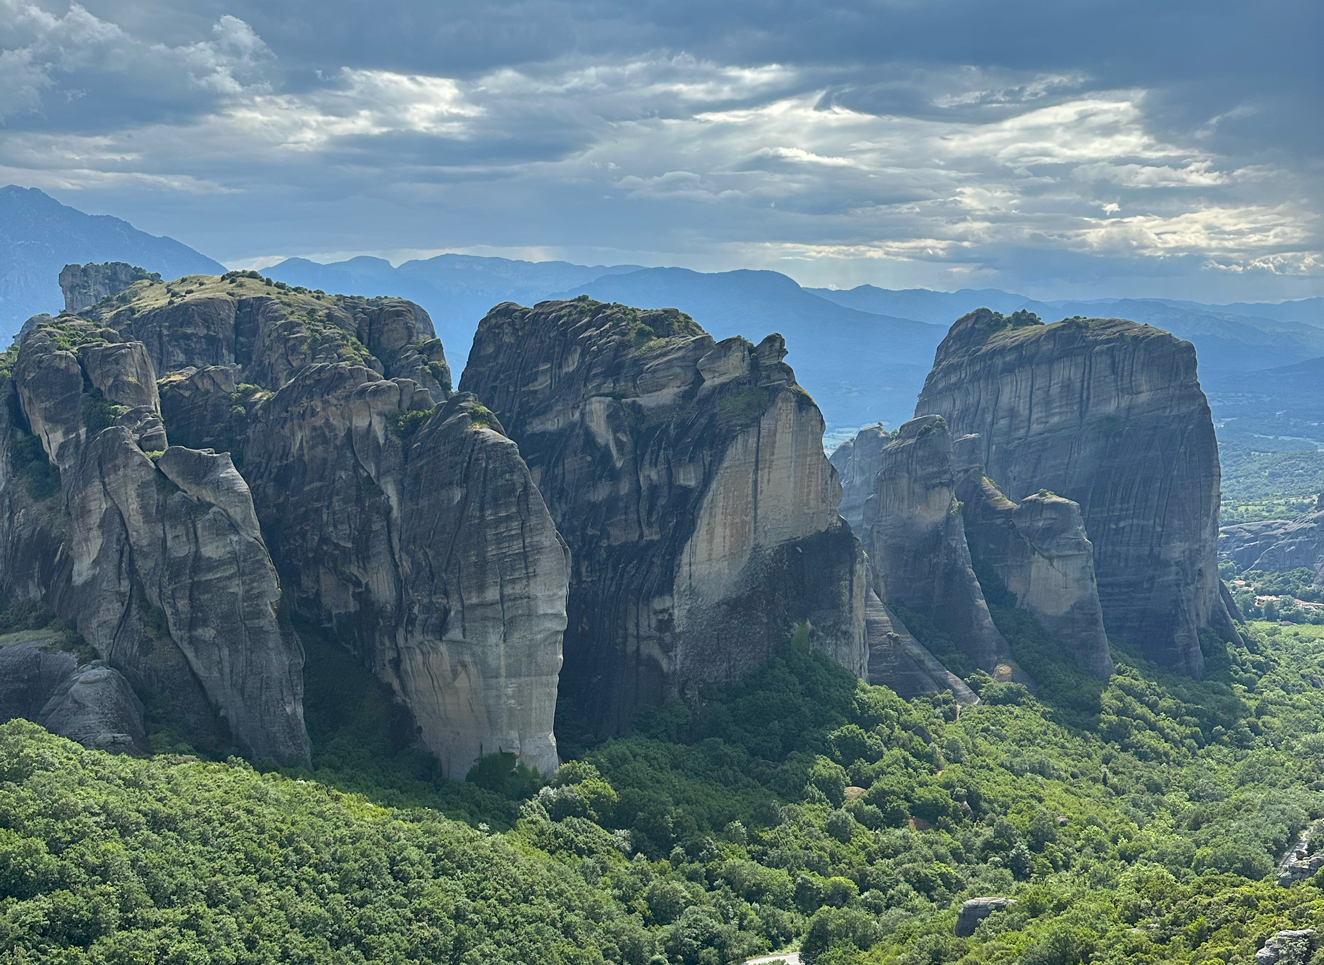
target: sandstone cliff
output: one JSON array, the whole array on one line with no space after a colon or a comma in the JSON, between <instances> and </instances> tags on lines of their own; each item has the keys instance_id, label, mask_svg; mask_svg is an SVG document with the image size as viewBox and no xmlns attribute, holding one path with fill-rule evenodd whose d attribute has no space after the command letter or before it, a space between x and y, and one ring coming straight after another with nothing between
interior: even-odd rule
<instances>
[{"instance_id":1,"label":"sandstone cliff","mask_svg":"<svg viewBox=\"0 0 1324 965\"><path fill-rule=\"evenodd\" d=\"M842 443L833 453L830 460L840 477L843 493L839 511L860 538L864 537L864 520L866 503L874 491L874 482L882 464L883 449L891 439L890 433L881 424L862 428L855 438Z\"/></svg>"},{"instance_id":2,"label":"sandstone cliff","mask_svg":"<svg viewBox=\"0 0 1324 965\"><path fill-rule=\"evenodd\" d=\"M811 398L795 384L780 336L770 336L757 346L737 337L717 343L687 316L673 310L644 311L579 299L525 308L509 303L497 307L481 322L461 385L489 405L516 441L570 550L573 562L562 688L597 727L610 730L626 725L637 710L672 696L694 698L703 684L734 680L758 664L799 625L809 623L811 644L859 675L865 674L864 563L859 544L837 512L841 486L822 451L823 420Z\"/></svg>"},{"instance_id":3,"label":"sandstone cliff","mask_svg":"<svg viewBox=\"0 0 1324 965\"><path fill-rule=\"evenodd\" d=\"M559 763L552 731L565 618L569 559L516 447L472 395L455 395L439 406L420 384L408 379L382 380L364 366L338 363L308 366L254 411L244 460L292 607L353 645L373 671L399 694L415 718L423 741L453 778L462 779L478 757L504 749L547 774Z\"/></svg>"},{"instance_id":4,"label":"sandstone cliff","mask_svg":"<svg viewBox=\"0 0 1324 965\"><path fill-rule=\"evenodd\" d=\"M160 373L160 407L174 441L231 453L253 489L254 520L281 576L284 603L299 617L351 648L398 696L414 718L419 738L452 777L462 778L479 755L505 750L547 773L557 766L553 724L568 578L565 548L517 449L491 415L470 396L451 396L450 370L426 312L403 299L331 296L237 272L222 277L192 276L165 284L140 281L86 313L142 347L149 363ZM168 449L161 469L174 466Z\"/></svg>"},{"instance_id":5,"label":"sandstone cliff","mask_svg":"<svg viewBox=\"0 0 1324 965\"><path fill-rule=\"evenodd\" d=\"M1001 679L1021 678L1006 642L994 624L972 564L960 506L956 498L951 435L942 417L926 416L905 423L883 448L873 494L866 505L864 521L865 541L876 591L883 603L917 613L960 649L974 665Z\"/></svg>"},{"instance_id":6,"label":"sandstone cliff","mask_svg":"<svg viewBox=\"0 0 1324 965\"><path fill-rule=\"evenodd\" d=\"M1003 495L975 461L981 447L978 435L967 435L956 441L953 448L958 480L956 488L968 543L981 581L991 581L1012 595L1016 606L1033 614L1043 627L1069 651L1082 670L1106 680L1114 671L1097 590L1092 545L1087 538L1078 504L1045 490L1029 495L1017 504Z\"/></svg>"},{"instance_id":7,"label":"sandstone cliff","mask_svg":"<svg viewBox=\"0 0 1324 965\"><path fill-rule=\"evenodd\" d=\"M77 313L96 304L103 299L119 293L138 281L161 281L161 276L123 262L108 262L101 264L70 264L65 266L59 276L59 283L65 300L65 312Z\"/></svg>"},{"instance_id":8,"label":"sandstone cliff","mask_svg":"<svg viewBox=\"0 0 1324 965\"><path fill-rule=\"evenodd\" d=\"M1048 326L1022 312L1008 320L983 308L957 321L940 347L915 411L942 415L956 433L978 433L982 471L1013 502L1046 488L1078 503L1093 552L1103 618L1109 633L1136 643L1153 660L1198 676L1204 667L1199 632L1207 628L1230 640L1236 633L1221 598L1216 559L1219 482L1218 454L1209 409L1197 380L1194 347L1159 330L1118 319L1070 319Z\"/></svg>"},{"instance_id":9,"label":"sandstone cliff","mask_svg":"<svg viewBox=\"0 0 1324 965\"><path fill-rule=\"evenodd\" d=\"M115 331L65 316L25 338L6 387L11 399L4 425L6 460L0 471L0 497L9 520L0 567L0 584L9 597L41 600L74 624L96 653L143 693L161 694L200 744L220 747L232 740L255 757L289 762L306 759L308 751L302 716L301 646L278 622L279 585L258 528L247 486L225 456L168 446L158 412L155 373L142 343L119 341ZM113 676L83 682L114 686ZM69 690L64 698L78 702L83 691Z\"/></svg>"}]
</instances>

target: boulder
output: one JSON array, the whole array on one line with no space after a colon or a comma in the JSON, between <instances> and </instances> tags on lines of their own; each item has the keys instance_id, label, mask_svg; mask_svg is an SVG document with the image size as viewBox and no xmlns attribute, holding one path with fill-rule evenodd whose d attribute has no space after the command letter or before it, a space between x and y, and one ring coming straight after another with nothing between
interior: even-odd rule
<instances>
[{"instance_id":1,"label":"boulder","mask_svg":"<svg viewBox=\"0 0 1324 965\"><path fill-rule=\"evenodd\" d=\"M1016 904L1016 900L1005 897L977 897L964 902L959 912L955 927L955 934L959 937L969 937L973 935L979 923L994 913L1005 910Z\"/></svg>"},{"instance_id":2,"label":"boulder","mask_svg":"<svg viewBox=\"0 0 1324 965\"><path fill-rule=\"evenodd\" d=\"M1255 965L1307 965L1316 946L1314 929L1282 930L1266 940L1264 946L1255 953Z\"/></svg>"},{"instance_id":3,"label":"boulder","mask_svg":"<svg viewBox=\"0 0 1324 965\"><path fill-rule=\"evenodd\" d=\"M142 719L142 707L123 675L98 661L80 666L74 654L54 647L58 641L51 633L34 632L29 639L14 640L0 645L0 721L22 716L90 748L122 753L142 754L148 750Z\"/></svg>"}]
</instances>

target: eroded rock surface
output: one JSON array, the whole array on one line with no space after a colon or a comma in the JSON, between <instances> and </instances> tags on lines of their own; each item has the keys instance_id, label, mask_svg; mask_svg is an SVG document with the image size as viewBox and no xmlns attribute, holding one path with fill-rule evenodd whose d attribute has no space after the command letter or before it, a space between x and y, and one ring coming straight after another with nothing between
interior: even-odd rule
<instances>
[{"instance_id":1,"label":"eroded rock surface","mask_svg":"<svg viewBox=\"0 0 1324 965\"><path fill-rule=\"evenodd\" d=\"M868 665L868 681L875 686L887 686L903 697L913 697L945 690L951 691L958 702L965 704L977 704L979 699L964 681L951 672L911 634L902 621L886 607L871 587L867 592L865 608L866 632L869 650Z\"/></svg>"},{"instance_id":2,"label":"eroded rock surface","mask_svg":"<svg viewBox=\"0 0 1324 965\"><path fill-rule=\"evenodd\" d=\"M1312 570L1316 585L1324 585L1324 495L1313 510L1292 520L1273 520L1223 526L1219 537L1219 554L1221 558L1231 559L1243 570L1285 571L1303 567Z\"/></svg>"},{"instance_id":3,"label":"eroded rock surface","mask_svg":"<svg viewBox=\"0 0 1324 965\"><path fill-rule=\"evenodd\" d=\"M1005 897L979 897L966 900L960 909L955 927L955 934L959 937L969 937L973 935L979 923L994 913L1008 909L1016 904L1016 900Z\"/></svg>"},{"instance_id":4,"label":"eroded rock surface","mask_svg":"<svg viewBox=\"0 0 1324 965\"><path fill-rule=\"evenodd\" d=\"M1067 648L1082 669L1104 680L1115 671L1106 635L1094 571L1093 547L1087 537L1078 504L1045 490L1028 496L1017 503L1007 499L970 459L979 449L980 438L972 435L956 440L954 460L959 467L956 494L961 503L965 531L973 560L986 592L990 592L987 581L1010 594L1018 607L1032 613L1043 627Z\"/></svg>"},{"instance_id":5,"label":"eroded rock surface","mask_svg":"<svg viewBox=\"0 0 1324 965\"><path fill-rule=\"evenodd\" d=\"M673 695L692 699L702 685L733 680L757 666L801 624L808 623L811 644L860 676L865 673L864 562L858 542L837 512L841 486L822 451L823 420L811 398L795 384L780 336L770 336L757 346L737 337L717 343L686 316L673 310L643 311L581 299L524 306L499 305L481 322L461 385L489 405L517 443L572 554L572 577L562 687L600 729L620 729L639 710Z\"/></svg>"},{"instance_id":6,"label":"eroded rock surface","mask_svg":"<svg viewBox=\"0 0 1324 965\"><path fill-rule=\"evenodd\" d=\"M180 489L231 511L237 524L266 542L280 574L286 606L314 626L327 628L393 689L412 716L419 738L453 777L462 779L479 756L504 749L548 774L558 763L552 731L569 569L565 549L515 444L475 398L450 395L450 370L426 312L403 299L333 296L272 283L244 272L221 277L193 276L166 284L141 283L88 312L100 324L143 343L160 373L160 405L174 440L233 454L222 468L183 459L167 448L158 466ZM245 515L225 500L233 479L251 485L256 511Z\"/></svg>"},{"instance_id":7,"label":"eroded rock surface","mask_svg":"<svg viewBox=\"0 0 1324 965\"><path fill-rule=\"evenodd\" d=\"M38 722L53 732L74 740L90 748L132 754L146 753L147 745L142 720L142 706L124 676L100 662L80 665L73 653L54 648L52 635L34 632L31 639L19 639L0 645L0 721L19 717Z\"/></svg>"},{"instance_id":8,"label":"eroded rock surface","mask_svg":"<svg viewBox=\"0 0 1324 965\"><path fill-rule=\"evenodd\" d=\"M1197 379L1194 347L1159 330L1118 319L1071 319L1045 326L1032 316L1008 320L983 308L957 321L940 347L915 411L942 415L957 434L979 434L983 471L1009 499L1018 502L1044 488L1078 503L1094 556L1099 596L1108 633L1133 641L1154 661L1198 676L1204 667L1199 632L1207 628L1228 640L1237 635L1221 597L1216 558L1219 486L1218 453L1209 409Z\"/></svg>"},{"instance_id":9,"label":"eroded rock surface","mask_svg":"<svg viewBox=\"0 0 1324 965\"><path fill-rule=\"evenodd\" d=\"M860 538L864 539L864 520L867 501L874 491L875 478L882 465L883 449L891 439L889 432L881 424L862 428L854 439L842 443L833 453L830 460L840 476L843 492L839 511Z\"/></svg>"},{"instance_id":10,"label":"eroded rock surface","mask_svg":"<svg viewBox=\"0 0 1324 965\"><path fill-rule=\"evenodd\" d=\"M940 416L924 416L905 423L883 449L874 491L865 508L866 544L876 591L885 604L918 613L961 649L976 666L1003 680L1021 676L1004 638L995 626L973 567L956 490L951 434Z\"/></svg>"},{"instance_id":11,"label":"eroded rock surface","mask_svg":"<svg viewBox=\"0 0 1324 965\"><path fill-rule=\"evenodd\" d=\"M382 380L366 367L339 363L308 367L254 412L244 464L258 497L258 508L295 610L350 640L372 670L392 686L412 712L423 740L453 778L461 779L479 756L503 749L548 774L558 765L553 727L569 571L567 554L518 450L472 395L456 395L437 406L426 389L410 379Z\"/></svg>"},{"instance_id":12,"label":"eroded rock surface","mask_svg":"<svg viewBox=\"0 0 1324 965\"><path fill-rule=\"evenodd\" d=\"M108 262L101 264L67 264L59 275L59 283L63 293L67 312L77 313L110 296L118 294L140 280L160 281L160 275L123 262Z\"/></svg>"},{"instance_id":13,"label":"eroded rock surface","mask_svg":"<svg viewBox=\"0 0 1324 965\"><path fill-rule=\"evenodd\" d=\"M11 598L40 599L72 623L100 657L143 693L164 694L181 721L200 744L221 748L232 740L254 757L289 762L307 759L308 747L302 716L302 651L297 639L278 623L279 584L256 523L248 488L225 455L168 447L157 409L155 373L142 343L119 342L113 331L67 316L29 334L21 346L10 386L12 400L5 426L7 460L0 495L10 512L0 582ZM95 733L97 708L125 698L115 676L95 674L69 687L58 715L83 718ZM141 446L160 444L159 464Z\"/></svg>"}]
</instances>

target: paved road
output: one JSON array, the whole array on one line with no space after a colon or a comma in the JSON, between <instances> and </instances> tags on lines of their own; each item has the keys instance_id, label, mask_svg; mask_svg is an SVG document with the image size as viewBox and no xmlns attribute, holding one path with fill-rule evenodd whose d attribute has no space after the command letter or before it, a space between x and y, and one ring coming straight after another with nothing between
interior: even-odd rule
<instances>
[{"instance_id":1,"label":"paved road","mask_svg":"<svg viewBox=\"0 0 1324 965\"><path fill-rule=\"evenodd\" d=\"M743 965L780 965L780 963L785 963L785 965L801 965L801 960L798 952L789 952L760 957L747 960Z\"/></svg>"}]
</instances>

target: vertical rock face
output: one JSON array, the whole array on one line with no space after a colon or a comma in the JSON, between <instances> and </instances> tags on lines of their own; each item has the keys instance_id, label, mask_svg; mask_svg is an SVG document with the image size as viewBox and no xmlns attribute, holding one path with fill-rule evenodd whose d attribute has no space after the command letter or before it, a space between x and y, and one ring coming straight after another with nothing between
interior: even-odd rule
<instances>
[{"instance_id":1,"label":"vertical rock face","mask_svg":"<svg viewBox=\"0 0 1324 965\"><path fill-rule=\"evenodd\" d=\"M855 438L842 443L833 453L830 460L841 480L843 494L839 510L856 533L863 538L866 501L874 492L874 481L882 464L882 452L892 436L880 424L862 428Z\"/></svg>"},{"instance_id":2,"label":"vertical rock face","mask_svg":"<svg viewBox=\"0 0 1324 965\"><path fill-rule=\"evenodd\" d=\"M254 757L289 762L307 759L308 747L302 719L302 651L297 640L278 625L279 585L256 522L248 488L225 455L167 447L156 406L155 376L143 344L114 342L115 333L76 319L62 318L52 328L39 328L24 340L12 376L15 405L7 428L9 456L3 494L12 513L1 577L6 592L21 598L40 597L74 624L99 656L141 690L164 694L197 740L214 746L232 739ZM72 707L94 704L93 696L118 687L112 677L98 674L63 695ZM58 471L59 503L52 487L34 500L31 471L45 459ZM165 449L155 464L139 443L146 438ZM55 546L56 564L45 564L35 542ZM15 418L31 429L41 449L33 452ZM14 457L21 453L28 465L19 473ZM24 515L41 519L41 526L23 524Z\"/></svg>"},{"instance_id":3,"label":"vertical rock face","mask_svg":"<svg viewBox=\"0 0 1324 965\"><path fill-rule=\"evenodd\" d=\"M942 415L956 432L979 434L982 471L1014 502L1045 488L1077 502L1093 549L1099 596L1108 633L1133 641L1153 660L1198 676L1204 667L1198 631L1207 627L1228 638L1236 634L1221 598L1216 562L1219 473L1217 448L1209 409L1197 380L1194 347L1158 330L1117 319L1072 319L1045 326L1032 316L1008 320L983 308L957 321L939 348L916 411Z\"/></svg>"},{"instance_id":4,"label":"vertical rock face","mask_svg":"<svg viewBox=\"0 0 1324 965\"><path fill-rule=\"evenodd\" d=\"M947 690L962 704L975 704L980 700L961 679L952 673L923 646L870 588L867 592L865 609L866 631L869 646L868 681L875 686L886 686L906 698Z\"/></svg>"},{"instance_id":5,"label":"vertical rock face","mask_svg":"<svg viewBox=\"0 0 1324 965\"><path fill-rule=\"evenodd\" d=\"M116 295L140 280L160 281L161 276L123 262L109 262L104 264L66 265L59 275L59 282L65 301L65 311L75 313L90 307L108 296Z\"/></svg>"},{"instance_id":6,"label":"vertical rock face","mask_svg":"<svg viewBox=\"0 0 1324 965\"><path fill-rule=\"evenodd\" d=\"M860 676L865 672L863 557L858 543L836 510L841 488L821 448L823 421L813 401L795 384L780 336L770 336L757 347L739 337L717 343L686 316L673 310L642 311L580 299L525 308L509 303L495 308L480 324L461 387L485 399L516 441L571 552L572 574L562 687L599 728L619 729L639 710L670 696L693 697L703 684L734 680L764 660L776 644L789 638L797 624L808 622L812 644Z\"/></svg>"},{"instance_id":7,"label":"vertical rock face","mask_svg":"<svg viewBox=\"0 0 1324 965\"><path fill-rule=\"evenodd\" d=\"M258 497L258 508L296 611L349 639L375 673L393 687L413 713L423 739L452 777L462 778L478 757L504 749L547 774L558 766L553 726L569 570L567 554L518 450L473 396L457 395L437 407L426 389L409 379L382 380L365 367L341 363L310 366L254 411L244 463Z\"/></svg>"},{"instance_id":8,"label":"vertical rock face","mask_svg":"<svg viewBox=\"0 0 1324 965\"><path fill-rule=\"evenodd\" d=\"M874 491L865 511L866 544L878 595L884 603L919 613L961 648L975 665L1004 680L1018 674L1007 643L994 624L972 565L960 507L956 498L951 435L942 417L927 415L904 424L884 448Z\"/></svg>"},{"instance_id":9,"label":"vertical rock face","mask_svg":"<svg viewBox=\"0 0 1324 965\"><path fill-rule=\"evenodd\" d=\"M420 738L453 777L463 778L478 756L503 750L548 773L558 764L552 731L568 585L567 553L517 447L473 396L450 396L450 370L426 312L404 299L339 297L275 284L244 272L219 277L192 276L166 284L141 282L86 313L138 346L160 374L160 405L174 441L233 454L204 458L168 447L156 463L160 473L189 498L220 509L240 533L269 545L287 607L353 649L412 713ZM136 439L155 439L150 400L129 398L127 387L107 384L131 409L117 418ZM40 385L54 407L77 408L72 370L65 379L45 378ZM61 424L36 426L58 448L69 434ZM254 587L241 593L243 601L262 599Z\"/></svg>"},{"instance_id":10,"label":"vertical rock face","mask_svg":"<svg viewBox=\"0 0 1324 965\"><path fill-rule=\"evenodd\" d=\"M1087 539L1078 504L1046 491L1027 496L1019 504L1007 499L977 465L969 466L969 457L979 453L980 437L971 434L956 441L954 461L969 468L958 471L957 496L962 503L963 523L973 559L982 579L993 579L1013 595L1017 606L1028 611L1071 652L1080 668L1105 680L1114 672L1095 581L1092 543Z\"/></svg>"}]
</instances>

